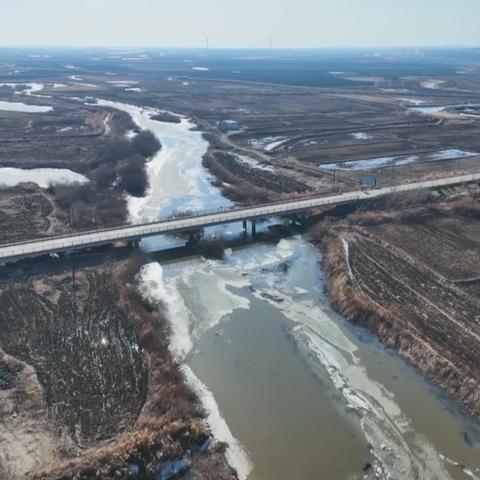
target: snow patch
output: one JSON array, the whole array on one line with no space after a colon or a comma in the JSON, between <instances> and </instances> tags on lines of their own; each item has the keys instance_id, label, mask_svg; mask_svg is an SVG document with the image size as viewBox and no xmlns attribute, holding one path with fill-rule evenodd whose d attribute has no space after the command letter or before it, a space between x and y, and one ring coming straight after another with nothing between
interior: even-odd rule
<instances>
[{"instance_id":1,"label":"snow patch","mask_svg":"<svg viewBox=\"0 0 480 480\"><path fill-rule=\"evenodd\" d=\"M27 113L44 113L52 111L54 107L48 106L30 105L20 102L16 102L0 101L0 110L7 111Z\"/></svg>"},{"instance_id":2,"label":"snow patch","mask_svg":"<svg viewBox=\"0 0 480 480\"><path fill-rule=\"evenodd\" d=\"M36 184L42 188L47 188L52 185L59 184L67 185L75 183L85 183L89 181L85 176L68 169L42 168L27 169L3 167L0 170L0 185L3 187L12 187L24 182L31 182Z\"/></svg>"},{"instance_id":3,"label":"snow patch","mask_svg":"<svg viewBox=\"0 0 480 480\"><path fill-rule=\"evenodd\" d=\"M355 138L355 139L360 140L367 140L373 137L370 134L362 132L357 132L355 133L354 133L349 134Z\"/></svg>"}]
</instances>

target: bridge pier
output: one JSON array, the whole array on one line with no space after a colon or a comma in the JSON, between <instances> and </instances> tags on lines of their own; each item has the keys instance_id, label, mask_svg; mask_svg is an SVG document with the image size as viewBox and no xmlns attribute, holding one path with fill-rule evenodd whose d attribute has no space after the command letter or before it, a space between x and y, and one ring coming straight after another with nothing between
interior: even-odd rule
<instances>
[{"instance_id":1,"label":"bridge pier","mask_svg":"<svg viewBox=\"0 0 480 480\"><path fill-rule=\"evenodd\" d=\"M247 220L243 220L242 222L243 230L243 235L246 236L248 232L248 222ZM253 237L256 233L256 220L250 220L251 224L251 229L252 235Z\"/></svg>"},{"instance_id":2,"label":"bridge pier","mask_svg":"<svg viewBox=\"0 0 480 480\"><path fill-rule=\"evenodd\" d=\"M203 237L203 229L196 229L198 230L193 230L186 232L187 234L187 245L192 245L198 243Z\"/></svg>"},{"instance_id":3,"label":"bridge pier","mask_svg":"<svg viewBox=\"0 0 480 480\"><path fill-rule=\"evenodd\" d=\"M302 225L305 223L307 216L305 213L306 212L296 212L291 218L290 226Z\"/></svg>"}]
</instances>

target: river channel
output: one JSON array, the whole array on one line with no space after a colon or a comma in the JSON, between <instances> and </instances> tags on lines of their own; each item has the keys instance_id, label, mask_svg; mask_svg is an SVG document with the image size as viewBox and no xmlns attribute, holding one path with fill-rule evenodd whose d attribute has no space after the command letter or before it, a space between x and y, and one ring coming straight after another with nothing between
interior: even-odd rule
<instances>
[{"instance_id":1,"label":"river channel","mask_svg":"<svg viewBox=\"0 0 480 480\"><path fill-rule=\"evenodd\" d=\"M165 302L171 327L170 349L182 364L187 380L199 395L208 414L208 422L216 438L228 442L227 457L241 479L258 480L317 479L340 480L359 478L398 479L455 479L480 478L480 427L392 351L385 349L369 334L348 324L331 309L324 293L326 279L321 270L321 255L304 237L282 239L278 244L260 244L228 252L223 260L190 259L161 264L155 261L143 267L141 281L143 293ZM150 129L164 146L148 165L150 188L146 198L129 200L131 221L156 218L183 210L220 208L232 205L210 182L211 178L200 163L209 144L186 118L179 125L152 120L153 109L99 100L100 105L117 108L129 113L140 128ZM154 259L158 245L179 242L175 239L160 237L143 243ZM221 228L222 235L234 235L241 226L232 225Z\"/></svg>"}]
</instances>

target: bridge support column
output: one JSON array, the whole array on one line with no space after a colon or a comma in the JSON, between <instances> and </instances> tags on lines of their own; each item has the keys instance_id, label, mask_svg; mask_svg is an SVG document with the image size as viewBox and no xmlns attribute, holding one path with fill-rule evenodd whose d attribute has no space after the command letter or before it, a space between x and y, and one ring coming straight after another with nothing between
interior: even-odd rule
<instances>
[{"instance_id":1,"label":"bridge support column","mask_svg":"<svg viewBox=\"0 0 480 480\"><path fill-rule=\"evenodd\" d=\"M243 222L243 232L245 236L247 233L247 222L245 219Z\"/></svg>"},{"instance_id":2,"label":"bridge support column","mask_svg":"<svg viewBox=\"0 0 480 480\"><path fill-rule=\"evenodd\" d=\"M256 220L252 220L251 222L252 226L252 235L253 237L256 233Z\"/></svg>"},{"instance_id":3,"label":"bridge support column","mask_svg":"<svg viewBox=\"0 0 480 480\"><path fill-rule=\"evenodd\" d=\"M198 243L203 237L203 229L196 229L198 230L193 230L188 232L188 236L187 245L192 245Z\"/></svg>"}]
</instances>

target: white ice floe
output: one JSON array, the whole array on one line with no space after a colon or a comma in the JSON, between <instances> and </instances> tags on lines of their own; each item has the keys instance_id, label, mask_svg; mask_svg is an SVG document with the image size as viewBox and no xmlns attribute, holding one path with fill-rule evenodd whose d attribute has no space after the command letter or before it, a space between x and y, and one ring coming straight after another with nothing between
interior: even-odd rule
<instances>
[{"instance_id":1,"label":"white ice floe","mask_svg":"<svg viewBox=\"0 0 480 480\"><path fill-rule=\"evenodd\" d=\"M181 288L187 288L191 281L184 278L197 275L196 270L186 269L182 278L164 280L162 267L157 263L152 263L144 266L139 275L140 290L143 296L151 303L159 302L170 322L171 334L169 341L169 348L177 361L183 362L187 354L193 349L193 336L198 338L199 332L195 329L191 314L184 302L181 292ZM252 468L248 455L240 443L232 434L225 420L213 395L186 363L182 363L181 367L188 384L198 396L207 414L206 421L216 440L223 441L228 445L226 453L227 462L236 470L240 480L246 480ZM203 313L208 317L206 322L209 326L203 325L202 329L213 328L223 316L237 307L235 295L231 294L223 287L223 294L231 296L231 306L229 307L224 304L223 308L210 302L212 309L206 309L202 312L195 312L196 316ZM208 295L211 291L208 285L208 278L202 278L200 284L205 286L203 294ZM211 280L216 281L213 275L207 273ZM248 302L244 303L244 308L248 308Z\"/></svg>"},{"instance_id":2,"label":"white ice floe","mask_svg":"<svg viewBox=\"0 0 480 480\"><path fill-rule=\"evenodd\" d=\"M182 367L187 382L200 399L204 408L207 413L207 422L215 439L224 442L228 446L225 453L228 463L236 470L239 480L246 480L252 470L252 464L248 456L240 442L234 437L221 413L218 405L212 393L203 382L198 379L190 368L185 363Z\"/></svg>"},{"instance_id":3,"label":"white ice floe","mask_svg":"<svg viewBox=\"0 0 480 480\"><path fill-rule=\"evenodd\" d=\"M183 360L193 346L193 341L190 334L189 321L185 306L183 300L174 285L166 285L163 276L163 270L159 263L151 263L143 266L139 275L141 293L146 300L153 304L160 302L161 306L171 323L171 333L169 341L170 349L177 360Z\"/></svg>"},{"instance_id":4,"label":"white ice floe","mask_svg":"<svg viewBox=\"0 0 480 480\"><path fill-rule=\"evenodd\" d=\"M194 344L204 332L216 328L223 318L240 308L249 309L249 301L229 291L227 287L244 287L248 285L248 281L243 278L238 278L227 271L217 274L214 262L206 262L205 267L199 270L193 265L186 265L180 276L164 278L162 267L157 263L148 264L142 268L141 275L142 294L150 301L154 299L161 302L171 323L170 349L178 361L184 361ZM204 305L193 311L184 302L186 291L194 294L199 304ZM215 291L216 297L211 296Z\"/></svg>"},{"instance_id":5,"label":"white ice floe","mask_svg":"<svg viewBox=\"0 0 480 480\"><path fill-rule=\"evenodd\" d=\"M199 71L209 71L210 69L206 67L192 67L192 70Z\"/></svg>"}]
</instances>

